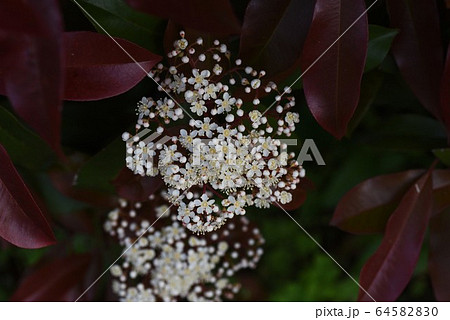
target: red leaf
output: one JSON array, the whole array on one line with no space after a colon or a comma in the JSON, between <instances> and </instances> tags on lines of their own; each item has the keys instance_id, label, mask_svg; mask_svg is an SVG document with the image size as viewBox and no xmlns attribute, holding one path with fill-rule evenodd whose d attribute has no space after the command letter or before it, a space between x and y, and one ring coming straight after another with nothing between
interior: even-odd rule
<instances>
[{"instance_id":1,"label":"red leaf","mask_svg":"<svg viewBox=\"0 0 450 320\"><path fill-rule=\"evenodd\" d=\"M430 246L429 267L431 279L435 296L438 301L450 301L450 275L449 271L450 265L450 245L449 247L450 239L450 211L445 211L431 219L430 224Z\"/></svg>"},{"instance_id":2,"label":"red leaf","mask_svg":"<svg viewBox=\"0 0 450 320\"><path fill-rule=\"evenodd\" d=\"M148 200L149 196L153 194L162 187L163 183L164 184L162 179L157 177L143 177L136 175L131 171L127 168L124 168L119 174L117 178L113 181L117 194L121 197L128 200L133 201L144 201Z\"/></svg>"},{"instance_id":3,"label":"red leaf","mask_svg":"<svg viewBox=\"0 0 450 320\"><path fill-rule=\"evenodd\" d=\"M311 22L316 0L283 0L279 1L267 0L251 0L247 7L243 24L240 45L240 57L242 58L254 67L262 68L266 71L268 76L272 76L288 69L294 65L300 57L304 42L306 38Z\"/></svg>"},{"instance_id":4,"label":"red leaf","mask_svg":"<svg viewBox=\"0 0 450 320\"><path fill-rule=\"evenodd\" d=\"M423 174L424 170L411 170L397 173L379 176L363 181L345 194L340 201L337 206L330 224L350 233L361 234L382 233L385 229L386 223L390 215L395 209L403 196L413 182L417 180L419 176Z\"/></svg>"},{"instance_id":5,"label":"red leaf","mask_svg":"<svg viewBox=\"0 0 450 320\"><path fill-rule=\"evenodd\" d=\"M152 53L145 49L123 39L114 39L140 64L138 65L111 39L107 36L101 34L90 32L70 32L64 34L64 38L66 61L66 83L64 99L81 101L96 100L102 99L118 95L127 91L133 87L146 76L153 66L161 60L161 57Z\"/></svg>"},{"instance_id":6,"label":"red leaf","mask_svg":"<svg viewBox=\"0 0 450 320\"><path fill-rule=\"evenodd\" d=\"M442 116L445 125L447 129L448 139L450 143L450 44L447 52L447 57L444 72L441 83L440 90L440 112Z\"/></svg>"},{"instance_id":7,"label":"red leaf","mask_svg":"<svg viewBox=\"0 0 450 320\"><path fill-rule=\"evenodd\" d=\"M2 0L2 2L0 5L0 19L1 29L5 31L17 33L35 34L36 35L43 31L42 27L39 23L46 22L36 15L36 13L32 7L22 3L16 0Z\"/></svg>"},{"instance_id":8,"label":"red leaf","mask_svg":"<svg viewBox=\"0 0 450 320\"><path fill-rule=\"evenodd\" d=\"M388 220L384 237L382 242L375 254L371 256L362 269L360 279L361 286L367 290L376 301L392 301L396 300L408 283L412 275L418 259L429 220L432 210L432 180L430 172L424 175L412 186L409 189L402 199L399 205ZM372 299L364 292L360 290L358 301L371 301Z\"/></svg>"},{"instance_id":9,"label":"red leaf","mask_svg":"<svg viewBox=\"0 0 450 320\"><path fill-rule=\"evenodd\" d=\"M202 31L220 34L238 34L240 31L240 24L234 13L229 0L217 0L213 1L205 0L186 0L181 3L179 0L127 0L127 4L136 9L154 15L170 19L184 26Z\"/></svg>"},{"instance_id":10,"label":"red leaf","mask_svg":"<svg viewBox=\"0 0 450 320\"><path fill-rule=\"evenodd\" d=\"M35 1L31 0L15 1L9 0L0 2L0 12L2 12L0 22L0 48L4 52L0 64L0 92L8 96L15 111L55 149L59 151L60 135L60 109L61 105L63 76L62 72L62 20L59 12L58 1L54 0Z\"/></svg>"},{"instance_id":11,"label":"red leaf","mask_svg":"<svg viewBox=\"0 0 450 320\"><path fill-rule=\"evenodd\" d=\"M348 124L358 104L362 76L364 69L368 45L368 28L367 15L362 16L337 43L330 47L343 33L353 23L358 19L365 9L365 4L363 0L317 0L312 24L304 46L302 57L303 70L310 68L303 77L304 90L308 105L314 117L323 128L339 139L345 135ZM315 62L323 53L324 55L315 63Z\"/></svg>"},{"instance_id":12,"label":"red leaf","mask_svg":"<svg viewBox=\"0 0 450 320\"><path fill-rule=\"evenodd\" d=\"M73 255L71 256L56 260L46 264L25 278L20 285L11 298L11 301L75 301L85 288L85 278L91 262L91 255Z\"/></svg>"},{"instance_id":13,"label":"red leaf","mask_svg":"<svg viewBox=\"0 0 450 320\"><path fill-rule=\"evenodd\" d=\"M443 64L443 51L439 26L439 19L436 1L424 0L388 0L387 5L390 17L392 27L399 29L399 34L394 40L392 48L392 52L399 68L405 80L419 100L430 112L438 118L442 118L439 111L439 90Z\"/></svg>"},{"instance_id":14,"label":"red leaf","mask_svg":"<svg viewBox=\"0 0 450 320\"><path fill-rule=\"evenodd\" d=\"M0 236L14 245L25 248L41 248L55 243L55 239L52 231L40 208L36 203L27 187L13 165L5 149L0 144Z\"/></svg>"}]
</instances>

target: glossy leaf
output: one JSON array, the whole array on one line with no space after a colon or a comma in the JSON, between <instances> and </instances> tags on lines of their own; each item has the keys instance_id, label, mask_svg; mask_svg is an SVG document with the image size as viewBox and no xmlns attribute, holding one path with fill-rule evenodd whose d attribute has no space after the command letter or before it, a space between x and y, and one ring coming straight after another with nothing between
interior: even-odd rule
<instances>
[{"instance_id":1,"label":"glossy leaf","mask_svg":"<svg viewBox=\"0 0 450 320\"><path fill-rule=\"evenodd\" d=\"M443 49L442 47L438 13L436 1L422 0L388 0L387 5L390 17L392 27L399 29L399 33L393 42L392 51L398 66L405 80L414 93L425 108L438 118L441 117L439 110L439 90L443 65Z\"/></svg>"},{"instance_id":2,"label":"glossy leaf","mask_svg":"<svg viewBox=\"0 0 450 320\"><path fill-rule=\"evenodd\" d=\"M303 77L304 90L308 106L318 123L327 131L339 139L345 135L348 124L358 104L361 80L364 68L368 43L368 30L367 15L363 16L342 36L338 42L331 46L351 24L355 22L365 10L365 4L363 0L352 1L348 0L317 0L312 24L304 46L302 57L302 67L305 71L310 68Z\"/></svg>"},{"instance_id":3,"label":"glossy leaf","mask_svg":"<svg viewBox=\"0 0 450 320\"><path fill-rule=\"evenodd\" d=\"M85 287L84 280L91 262L91 256L87 255L73 255L62 259L58 259L44 265L33 273L24 278L24 279L12 296L10 301L52 301L50 302L62 301L73 302L84 291Z\"/></svg>"},{"instance_id":4,"label":"glossy leaf","mask_svg":"<svg viewBox=\"0 0 450 320\"><path fill-rule=\"evenodd\" d=\"M24 248L41 248L55 243L55 239L52 231L48 223L41 210L34 200L32 195L13 165L5 149L0 144L0 237L17 246Z\"/></svg>"},{"instance_id":5,"label":"glossy leaf","mask_svg":"<svg viewBox=\"0 0 450 320\"><path fill-rule=\"evenodd\" d=\"M370 71L379 66L383 61L387 55L391 47L391 45L395 37L398 33L398 30L394 29L386 28L381 26L375 25L369 25L369 39L368 50L365 68L365 72Z\"/></svg>"},{"instance_id":6,"label":"glossy leaf","mask_svg":"<svg viewBox=\"0 0 450 320\"><path fill-rule=\"evenodd\" d=\"M245 63L257 68L261 68L266 71L269 77L284 71L292 67L299 60L302 50L311 22L316 0L282 0L278 1L268 0L251 0L247 7L242 28L239 56L243 59Z\"/></svg>"},{"instance_id":7,"label":"glossy leaf","mask_svg":"<svg viewBox=\"0 0 450 320\"><path fill-rule=\"evenodd\" d=\"M183 26L195 29L202 31L220 34L236 34L240 32L240 24L234 12L229 0L217 0L213 1L203 0L186 0L182 2L175 0L126 0L129 5L134 8L152 15L170 19Z\"/></svg>"},{"instance_id":8,"label":"glossy leaf","mask_svg":"<svg viewBox=\"0 0 450 320\"><path fill-rule=\"evenodd\" d=\"M448 271L450 267L450 245L449 247L450 239L450 211L446 211L433 218L430 222L430 239L429 270L432 284L435 296L438 301L450 301L450 274Z\"/></svg>"},{"instance_id":9,"label":"glossy leaf","mask_svg":"<svg viewBox=\"0 0 450 320\"><path fill-rule=\"evenodd\" d=\"M450 141L450 44L447 53L447 57L444 72L441 83L440 90L440 112L447 130L448 138L449 143Z\"/></svg>"},{"instance_id":10,"label":"glossy leaf","mask_svg":"<svg viewBox=\"0 0 450 320\"><path fill-rule=\"evenodd\" d=\"M446 134L445 129L439 121L429 116L418 115L414 114L402 114L385 120L383 126L369 136L366 143L378 148L397 150L412 150L427 151L433 148L438 148L446 145Z\"/></svg>"},{"instance_id":11,"label":"glossy leaf","mask_svg":"<svg viewBox=\"0 0 450 320\"><path fill-rule=\"evenodd\" d=\"M414 271L421 250L422 244L431 214L433 205L432 198L432 182L431 173L429 172L415 182L403 197L399 205L388 220L385 233L381 244L375 253L371 256L362 269L360 277L360 284L377 301L393 301L397 299L408 283ZM360 290L358 301L372 301L372 299L364 292Z\"/></svg>"},{"instance_id":12,"label":"glossy leaf","mask_svg":"<svg viewBox=\"0 0 450 320\"><path fill-rule=\"evenodd\" d=\"M353 188L344 195L337 206L330 224L350 233L361 234L382 233L391 214L397 206L405 193L419 176L423 174L424 170L411 170L398 173L384 175L369 179L362 182Z\"/></svg>"},{"instance_id":13,"label":"glossy leaf","mask_svg":"<svg viewBox=\"0 0 450 320\"><path fill-rule=\"evenodd\" d=\"M9 111L2 107L0 107L0 142L6 150L14 163L32 170L45 168L55 160L54 155L49 145L33 132L14 117Z\"/></svg>"},{"instance_id":14,"label":"glossy leaf","mask_svg":"<svg viewBox=\"0 0 450 320\"><path fill-rule=\"evenodd\" d=\"M138 65L111 39L107 36L96 33L88 32L70 32L64 34L64 39L66 62L66 83L64 99L81 101L96 100L102 99L118 95L127 91L133 87L144 78L154 65L161 60L161 57L154 54L145 49L123 39L115 39L139 64Z\"/></svg>"},{"instance_id":15,"label":"glossy leaf","mask_svg":"<svg viewBox=\"0 0 450 320\"><path fill-rule=\"evenodd\" d=\"M114 178L113 185L115 186L116 192L120 197L132 201L144 201L148 200L148 197L153 194L162 187L164 183L162 179L158 177L143 177L136 175L131 171L127 168L123 168L123 169L115 179Z\"/></svg>"},{"instance_id":16,"label":"glossy leaf","mask_svg":"<svg viewBox=\"0 0 450 320\"><path fill-rule=\"evenodd\" d=\"M84 8L95 21L88 16L88 18L99 33L104 33L103 29L105 29L108 33L114 37L125 39L153 52L158 52L159 48L159 44L162 40L162 33L166 24L162 20L137 11L131 8L122 0L79 0L80 5ZM99 27L99 23L103 28Z\"/></svg>"},{"instance_id":17,"label":"glossy leaf","mask_svg":"<svg viewBox=\"0 0 450 320\"><path fill-rule=\"evenodd\" d=\"M0 49L3 53L0 65L0 93L7 95L15 111L26 122L50 144L54 149L59 151L61 118L60 120L60 112L63 84L63 71L62 66L63 62L62 41L62 21L57 0L49 0L35 1L31 0L19 1L8 0L0 2L0 11L6 15L11 15L6 20L0 19ZM7 23L15 20L20 23Z\"/></svg>"}]
</instances>

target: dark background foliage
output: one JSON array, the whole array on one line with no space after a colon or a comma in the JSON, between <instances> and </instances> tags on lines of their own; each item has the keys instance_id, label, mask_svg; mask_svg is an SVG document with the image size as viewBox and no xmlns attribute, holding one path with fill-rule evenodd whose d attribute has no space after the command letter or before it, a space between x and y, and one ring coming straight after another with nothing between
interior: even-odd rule
<instances>
[{"instance_id":1,"label":"dark background foliage","mask_svg":"<svg viewBox=\"0 0 450 320\"><path fill-rule=\"evenodd\" d=\"M130 178L124 171L124 148L119 135L133 126L137 100L156 92L156 85L105 34L106 29L148 72L164 55L166 49L181 28L192 34L228 40L233 53L243 58L245 63L266 70L270 78L287 86L307 71L293 87L301 119L295 138L314 139L327 165L304 162L308 177L314 184L302 206L293 212L293 217L378 300L419 301L450 300L449 256L450 202L450 150L447 143L450 126L450 60L446 56L450 33L448 9L444 0L379 0L320 60L316 60L373 2L342 0L252 0L188 1L98 0L77 0L86 13L71 0L4 0L0 5L0 95L0 222L0 300L74 300L118 256L119 248L101 232L104 215L113 207L117 193L127 193L132 187L146 195L148 183ZM249 217L259 225L266 239L265 254L258 268L240 276L243 286L240 300L311 301L349 301L369 299L280 209L273 208L266 211L249 210ZM88 300L112 300L107 275L83 299Z\"/></svg>"}]
</instances>

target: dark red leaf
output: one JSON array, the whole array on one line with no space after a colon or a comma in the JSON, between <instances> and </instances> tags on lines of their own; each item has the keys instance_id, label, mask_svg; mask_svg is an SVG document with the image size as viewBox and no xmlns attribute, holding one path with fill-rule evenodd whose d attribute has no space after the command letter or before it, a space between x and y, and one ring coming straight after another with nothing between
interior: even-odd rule
<instances>
[{"instance_id":1,"label":"dark red leaf","mask_svg":"<svg viewBox=\"0 0 450 320\"><path fill-rule=\"evenodd\" d=\"M111 39L108 36L91 32L69 32L64 34L64 39L66 62L66 84L65 88L64 99L84 101L102 99L118 95L129 90L145 77L152 67L161 60L161 57L152 53L145 49L123 39L114 39L140 64L138 65Z\"/></svg>"},{"instance_id":2,"label":"dark red leaf","mask_svg":"<svg viewBox=\"0 0 450 320\"><path fill-rule=\"evenodd\" d=\"M20 285L11 298L11 301L73 301L77 299L85 289L86 284L84 280L87 274L92 258L90 255L73 255L62 259L58 259L46 264L25 278Z\"/></svg>"},{"instance_id":3,"label":"dark red leaf","mask_svg":"<svg viewBox=\"0 0 450 320\"><path fill-rule=\"evenodd\" d=\"M399 203L405 193L412 184L418 177L424 173L424 170L411 170L397 173L379 176L363 181L345 194L340 201L337 206L330 224L350 233L361 234L381 233L385 230L386 222Z\"/></svg>"},{"instance_id":4,"label":"dark red leaf","mask_svg":"<svg viewBox=\"0 0 450 320\"><path fill-rule=\"evenodd\" d=\"M60 135L60 112L63 84L62 60L63 56L62 45L62 21L57 0L49 0L35 1L31 0L15 1L9 0L0 2L0 48L2 55L0 66L0 92L8 96L15 111L55 149L59 151Z\"/></svg>"},{"instance_id":5,"label":"dark red leaf","mask_svg":"<svg viewBox=\"0 0 450 320\"><path fill-rule=\"evenodd\" d=\"M430 217L432 210L433 203L432 198L432 180L431 173L429 172L419 179L409 189L402 199L399 205L388 220L384 237L381 244L375 253L371 256L362 269L360 277L360 284L377 301L394 301L402 292L408 283L414 271L421 250L422 244ZM361 301L373 301L364 291L360 290L358 300Z\"/></svg>"},{"instance_id":6,"label":"dark red leaf","mask_svg":"<svg viewBox=\"0 0 450 320\"><path fill-rule=\"evenodd\" d=\"M25 248L41 248L55 243L55 239L52 231L40 208L36 203L27 187L13 165L5 149L0 144L0 236L14 245Z\"/></svg>"},{"instance_id":7,"label":"dark red leaf","mask_svg":"<svg viewBox=\"0 0 450 320\"><path fill-rule=\"evenodd\" d=\"M430 222L430 245L429 268L431 279L435 296L438 301L450 301L450 245L449 247L450 239L450 211L445 211L432 218Z\"/></svg>"},{"instance_id":8,"label":"dark red leaf","mask_svg":"<svg viewBox=\"0 0 450 320\"><path fill-rule=\"evenodd\" d=\"M303 78L304 90L308 105L314 117L323 128L339 139L343 137L347 130L347 126L358 104L362 76L364 69L368 45L368 28L367 15L362 16L337 43L330 47L343 33L353 23L361 16L365 9L365 4L363 0L317 0L312 24L304 46L302 57L302 67L305 72L309 68ZM323 54L324 54L316 63L314 62Z\"/></svg>"},{"instance_id":9,"label":"dark red leaf","mask_svg":"<svg viewBox=\"0 0 450 320\"><path fill-rule=\"evenodd\" d=\"M127 0L127 4L136 9L154 15L170 19L181 25L202 31L220 34L238 34L240 31L240 24L234 13L229 0L217 0L213 1L205 0L186 0L182 2L178 0Z\"/></svg>"},{"instance_id":10,"label":"dark red leaf","mask_svg":"<svg viewBox=\"0 0 450 320\"><path fill-rule=\"evenodd\" d=\"M299 60L303 46L305 40L310 26L316 0L282 0L278 1L268 0L251 0L247 7L242 28L240 47L240 57L249 64L255 67L264 69L269 77L284 71L293 66Z\"/></svg>"},{"instance_id":11,"label":"dark red leaf","mask_svg":"<svg viewBox=\"0 0 450 320\"><path fill-rule=\"evenodd\" d=\"M46 23L37 14L32 7L25 4L21 1L13 0L2 0L0 7L0 19L1 29L9 32L20 33L33 34L37 35L42 32L46 28L41 25L41 23Z\"/></svg>"},{"instance_id":12,"label":"dark red leaf","mask_svg":"<svg viewBox=\"0 0 450 320\"><path fill-rule=\"evenodd\" d=\"M144 201L148 200L148 197L153 194L162 187L163 183L164 184L162 179L158 177L143 177L136 175L131 171L127 168L124 168L119 174L117 178L113 181L117 194L121 197L128 200L133 201Z\"/></svg>"},{"instance_id":13,"label":"dark red leaf","mask_svg":"<svg viewBox=\"0 0 450 320\"><path fill-rule=\"evenodd\" d=\"M444 72L441 83L440 92L440 113L443 119L445 125L447 129L448 139L450 143L450 44L447 52L447 57Z\"/></svg>"},{"instance_id":14,"label":"dark red leaf","mask_svg":"<svg viewBox=\"0 0 450 320\"><path fill-rule=\"evenodd\" d=\"M443 64L443 52L436 1L424 0L388 0L387 5L390 17L392 27L399 29L399 34L394 40L392 48L392 52L399 68L405 80L423 105L434 115L438 118L442 118L439 111L439 90Z\"/></svg>"}]
</instances>

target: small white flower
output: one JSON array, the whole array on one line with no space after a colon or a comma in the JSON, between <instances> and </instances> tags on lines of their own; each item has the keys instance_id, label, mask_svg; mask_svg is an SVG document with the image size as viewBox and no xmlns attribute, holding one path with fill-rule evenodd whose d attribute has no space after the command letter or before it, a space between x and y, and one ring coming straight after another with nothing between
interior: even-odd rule
<instances>
[{"instance_id":1,"label":"small white flower","mask_svg":"<svg viewBox=\"0 0 450 320\"><path fill-rule=\"evenodd\" d=\"M260 111L256 110L254 110L250 112L249 115L250 120L255 123L259 123L262 115Z\"/></svg>"},{"instance_id":2,"label":"small white flower","mask_svg":"<svg viewBox=\"0 0 450 320\"><path fill-rule=\"evenodd\" d=\"M203 97L204 100L215 99L217 98L217 94L215 94L219 91L219 87L214 84L210 83L206 88L205 86Z\"/></svg>"},{"instance_id":3,"label":"small white flower","mask_svg":"<svg viewBox=\"0 0 450 320\"><path fill-rule=\"evenodd\" d=\"M227 92L225 92L222 97L222 99L219 99L215 100L215 103L220 107L217 109L219 114L223 113L224 112L230 112L232 108L232 106L236 103L236 99L230 96L231 95Z\"/></svg>"},{"instance_id":4,"label":"small white flower","mask_svg":"<svg viewBox=\"0 0 450 320\"><path fill-rule=\"evenodd\" d=\"M210 71L206 70L201 71L201 74L198 69L193 69L192 71L193 77L189 78L188 83L195 86L194 87L195 89L199 89L208 85L209 83L210 82L206 79L210 77Z\"/></svg>"},{"instance_id":5,"label":"small white flower","mask_svg":"<svg viewBox=\"0 0 450 320\"><path fill-rule=\"evenodd\" d=\"M257 89L259 88L261 84L261 80L259 79L255 79L251 81L251 86L253 89Z\"/></svg>"},{"instance_id":6,"label":"small white flower","mask_svg":"<svg viewBox=\"0 0 450 320\"><path fill-rule=\"evenodd\" d=\"M169 86L170 88L178 94L185 91L186 89L186 79L183 74L177 75L176 73L174 76L173 74L174 81L171 82Z\"/></svg>"},{"instance_id":7,"label":"small white flower","mask_svg":"<svg viewBox=\"0 0 450 320\"><path fill-rule=\"evenodd\" d=\"M193 102L191 107L190 110L195 113L199 116L201 116L205 111L206 113L207 109L203 100L198 100L200 101Z\"/></svg>"},{"instance_id":8,"label":"small white flower","mask_svg":"<svg viewBox=\"0 0 450 320\"><path fill-rule=\"evenodd\" d=\"M215 64L215 66L213 68L213 73L216 75L220 75L222 73L223 69L219 64Z\"/></svg>"},{"instance_id":9,"label":"small white flower","mask_svg":"<svg viewBox=\"0 0 450 320\"><path fill-rule=\"evenodd\" d=\"M183 38L183 39L178 40L176 43L176 48L177 46L180 50L184 50L186 49L188 45L188 41L187 40Z\"/></svg>"},{"instance_id":10,"label":"small white flower","mask_svg":"<svg viewBox=\"0 0 450 320\"><path fill-rule=\"evenodd\" d=\"M284 191L282 191L278 197L278 201L282 204L286 204L292 201L292 194L288 192Z\"/></svg>"},{"instance_id":11,"label":"small white flower","mask_svg":"<svg viewBox=\"0 0 450 320\"><path fill-rule=\"evenodd\" d=\"M203 122L200 120L199 119L196 123L196 127L199 128L198 134L201 136L206 136L209 138L211 138L213 134L213 130L214 132L217 128L219 126L215 123L211 123L211 119L209 117L205 117Z\"/></svg>"},{"instance_id":12,"label":"small white flower","mask_svg":"<svg viewBox=\"0 0 450 320\"><path fill-rule=\"evenodd\" d=\"M230 204L227 209L228 211L237 215L241 215L245 214L245 209L242 208L246 205L246 201L245 200L238 196L237 200L234 196L229 196L228 199L227 199Z\"/></svg>"},{"instance_id":13,"label":"small white flower","mask_svg":"<svg viewBox=\"0 0 450 320\"><path fill-rule=\"evenodd\" d=\"M198 207L196 211L196 212L200 214L205 213L209 214L212 213L215 200L213 199L210 200L208 196L205 194L203 194L200 199L198 199L194 200L193 204Z\"/></svg>"},{"instance_id":14,"label":"small white flower","mask_svg":"<svg viewBox=\"0 0 450 320\"><path fill-rule=\"evenodd\" d=\"M285 121L287 122L289 126L293 126L294 124L299 122L299 117L298 113L291 112L287 112L285 117Z\"/></svg>"},{"instance_id":15,"label":"small white flower","mask_svg":"<svg viewBox=\"0 0 450 320\"><path fill-rule=\"evenodd\" d=\"M260 161L255 160L245 166L247 170L248 170L246 176L248 177L246 178L251 178L254 176L260 177L262 174L261 168L262 170L264 167L264 163Z\"/></svg>"},{"instance_id":16,"label":"small white flower","mask_svg":"<svg viewBox=\"0 0 450 320\"><path fill-rule=\"evenodd\" d=\"M149 98L143 97L139 103L138 104L138 109L137 109L139 116L139 118L142 118L149 115L150 113L150 109L154 104L154 103L153 99Z\"/></svg>"}]
</instances>

